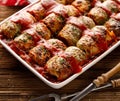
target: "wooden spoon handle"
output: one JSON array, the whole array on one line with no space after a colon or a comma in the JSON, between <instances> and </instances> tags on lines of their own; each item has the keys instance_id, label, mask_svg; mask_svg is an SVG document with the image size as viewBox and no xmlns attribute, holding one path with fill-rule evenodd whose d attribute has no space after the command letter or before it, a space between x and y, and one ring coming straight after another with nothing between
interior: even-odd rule
<instances>
[{"instance_id":1,"label":"wooden spoon handle","mask_svg":"<svg viewBox=\"0 0 120 101\"><path fill-rule=\"evenodd\" d=\"M118 87L120 86L120 79L116 79L118 80L111 80L111 81L113 88Z\"/></svg>"},{"instance_id":2,"label":"wooden spoon handle","mask_svg":"<svg viewBox=\"0 0 120 101\"><path fill-rule=\"evenodd\" d=\"M118 72L120 71L120 61L118 64L106 73L103 74L93 81L94 84L98 87L105 83L114 75Z\"/></svg>"}]
</instances>

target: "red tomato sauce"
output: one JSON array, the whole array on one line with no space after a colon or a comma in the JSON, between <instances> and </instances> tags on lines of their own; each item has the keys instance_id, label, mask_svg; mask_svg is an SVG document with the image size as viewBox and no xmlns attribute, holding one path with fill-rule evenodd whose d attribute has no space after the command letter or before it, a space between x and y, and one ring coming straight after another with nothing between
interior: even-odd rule
<instances>
[{"instance_id":1,"label":"red tomato sauce","mask_svg":"<svg viewBox=\"0 0 120 101\"><path fill-rule=\"evenodd\" d=\"M68 61L72 68L71 68L73 72L73 73L77 73L81 72L82 68L77 60L72 56L71 56L68 54L62 53L64 54L59 54L59 55Z\"/></svg>"},{"instance_id":2,"label":"red tomato sauce","mask_svg":"<svg viewBox=\"0 0 120 101\"><path fill-rule=\"evenodd\" d=\"M81 29L83 31L87 29L87 28L83 23L82 21L78 20L80 18L73 17L69 17L67 23L69 23L74 25Z\"/></svg>"}]
</instances>

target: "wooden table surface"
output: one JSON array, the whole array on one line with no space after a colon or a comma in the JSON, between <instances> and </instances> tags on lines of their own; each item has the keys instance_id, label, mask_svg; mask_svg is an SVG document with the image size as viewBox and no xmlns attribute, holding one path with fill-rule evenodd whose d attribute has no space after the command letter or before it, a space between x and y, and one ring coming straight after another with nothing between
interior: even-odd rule
<instances>
[{"instance_id":1,"label":"wooden table surface","mask_svg":"<svg viewBox=\"0 0 120 101\"><path fill-rule=\"evenodd\" d=\"M81 90L85 87L90 83L92 82L92 80L103 73L107 72L109 70L114 66L120 61L120 46L103 59L88 70L80 76L70 83L62 88L57 90L52 88L48 86L44 83L32 73L18 61L4 48L0 44L0 101L27 101L32 98L45 94L47 94L53 92L60 94L68 93L68 94L76 92ZM80 101L120 101L120 87L115 89L109 88L105 89L94 92L93 92L88 95L83 99ZM10 7L0 6L0 21L4 20L6 18L15 12L21 9L21 7ZM119 78L120 76L120 72L113 77L114 78Z\"/></svg>"}]
</instances>

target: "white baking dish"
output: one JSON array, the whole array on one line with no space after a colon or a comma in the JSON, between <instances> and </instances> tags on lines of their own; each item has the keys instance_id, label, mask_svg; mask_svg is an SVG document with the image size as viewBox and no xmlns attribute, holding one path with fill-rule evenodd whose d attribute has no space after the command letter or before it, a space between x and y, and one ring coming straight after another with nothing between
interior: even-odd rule
<instances>
[{"instance_id":1,"label":"white baking dish","mask_svg":"<svg viewBox=\"0 0 120 101\"><path fill-rule=\"evenodd\" d=\"M72 81L83 73L95 64L102 59L117 47L120 45L120 41L119 41L112 46L106 51L92 61L84 67L80 73L77 73L73 75L67 79L59 83L54 83L49 81L45 78L32 67L27 63L26 64L26 60L25 62L21 57L18 56L20 55L18 55L6 44L1 40L0 39L0 44L2 44L12 55L16 58L27 68L39 78L48 85L53 88L58 89L66 85L70 82ZM33 4L37 2L35 2L31 4L24 8L18 12L14 14L0 23L0 25L6 21L13 16L20 12L21 12L27 8L32 5L35 5Z\"/></svg>"}]
</instances>

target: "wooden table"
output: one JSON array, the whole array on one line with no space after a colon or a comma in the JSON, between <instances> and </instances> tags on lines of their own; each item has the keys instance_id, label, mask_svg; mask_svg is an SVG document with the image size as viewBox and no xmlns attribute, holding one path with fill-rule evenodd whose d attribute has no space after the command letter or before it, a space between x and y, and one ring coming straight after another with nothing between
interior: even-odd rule
<instances>
[{"instance_id":1,"label":"wooden table","mask_svg":"<svg viewBox=\"0 0 120 101\"><path fill-rule=\"evenodd\" d=\"M0 101L27 101L32 98L45 94L53 92L60 94L68 93L68 94L76 92L81 90L85 87L90 83L91 83L93 79L94 79L102 73L104 73L106 72L114 66L120 61L120 46L117 48L107 56L84 73L76 79L64 87L60 89L57 90L50 87L45 84L32 73L18 61L4 48L0 44ZM120 87L115 89L109 88L105 89L94 92L93 92L85 97L82 101L120 101ZM15 12L21 9L21 7L10 7L0 6L0 21L4 20L6 18ZM120 77L120 73L119 73L112 78L118 78Z\"/></svg>"}]
</instances>

